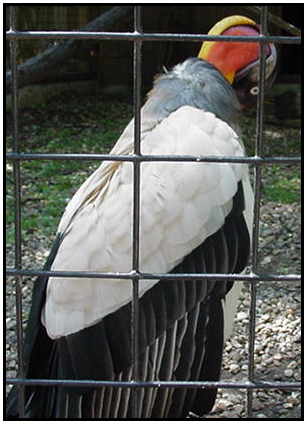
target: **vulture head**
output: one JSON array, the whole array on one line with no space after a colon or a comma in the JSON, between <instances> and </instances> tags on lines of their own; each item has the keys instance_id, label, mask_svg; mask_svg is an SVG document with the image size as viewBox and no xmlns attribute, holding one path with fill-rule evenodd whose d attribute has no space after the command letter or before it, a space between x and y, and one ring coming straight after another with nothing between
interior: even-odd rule
<instances>
[{"instance_id":1,"label":"vulture head","mask_svg":"<svg viewBox=\"0 0 307 424\"><path fill-rule=\"evenodd\" d=\"M218 41L205 41L202 45L198 57L214 65L224 76L233 87L236 93L242 107L249 106L255 104L257 98L260 67L260 43L241 41L236 42ZM259 26L251 19L243 16L235 16L226 17L214 25L207 35L240 36L258 36L261 34ZM265 72L265 87L269 88L273 83L276 73L277 54L276 49L273 43L269 43L264 45L264 51L266 63Z\"/></svg>"}]
</instances>

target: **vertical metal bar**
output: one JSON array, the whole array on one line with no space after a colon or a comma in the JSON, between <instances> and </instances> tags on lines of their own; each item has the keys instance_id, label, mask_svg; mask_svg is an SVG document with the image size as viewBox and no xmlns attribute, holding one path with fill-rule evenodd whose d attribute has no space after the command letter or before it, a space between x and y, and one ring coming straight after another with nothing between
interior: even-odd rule
<instances>
[{"instance_id":1,"label":"vertical metal bar","mask_svg":"<svg viewBox=\"0 0 307 424\"><path fill-rule=\"evenodd\" d=\"M260 62L259 87L259 92L257 102L256 133L255 156L262 156L263 134L263 122L264 100L265 76L265 45L260 43ZM260 207L261 189L261 166L256 166L254 176L254 186L255 196L253 225L252 248L252 272L257 273L258 271L258 256L259 234ZM254 373L255 365L254 361L255 341L256 311L257 283L255 282L250 282L250 289L249 334L248 365L248 377L250 381L254 381ZM261 27L261 34L266 35L267 33L267 19L268 13L267 6L262 6L261 9L260 23ZM253 399L253 390L247 389L247 417L252 419L253 413L252 409Z\"/></svg>"},{"instance_id":2,"label":"vertical metal bar","mask_svg":"<svg viewBox=\"0 0 307 424\"><path fill-rule=\"evenodd\" d=\"M20 165L20 161L14 161L13 165L14 185L14 194L15 230L15 268L20 269L22 265L21 244L21 186ZM17 84L17 50L18 46L16 40L10 40L11 61L12 85L13 122L13 152L18 153L19 149L18 124L18 99ZM22 281L21 276L17 276L15 280L16 320L17 342L18 374L20 378L24 378L23 359L23 340L22 317L22 289L21 285ZM20 385L18 388L18 407L20 417L24 417L25 413L24 408L24 386ZM17 12L15 6L10 6L10 30L12 31L16 29L16 17Z\"/></svg>"},{"instance_id":3,"label":"vertical metal bar","mask_svg":"<svg viewBox=\"0 0 307 424\"><path fill-rule=\"evenodd\" d=\"M141 100L141 55L142 41L134 40L134 62L133 60L134 71L134 155L140 155L141 116L140 118ZM133 194L133 240L132 267L135 272L139 272L139 244L140 222L140 162L135 160L134 164ZM139 381L139 359L138 348L139 340L138 336L139 324L139 278L135 277L133 280L132 318L132 347L133 369L133 381ZM132 404L133 418L139 418L138 398L139 390L136 388L132 390ZM141 6L134 6L134 28L135 32L141 32Z\"/></svg>"}]
</instances>

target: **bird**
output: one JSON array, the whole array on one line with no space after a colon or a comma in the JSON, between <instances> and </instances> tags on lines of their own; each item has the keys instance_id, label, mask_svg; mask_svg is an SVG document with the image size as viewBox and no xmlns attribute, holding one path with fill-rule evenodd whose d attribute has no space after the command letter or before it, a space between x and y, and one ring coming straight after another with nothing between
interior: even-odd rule
<instances>
[{"instance_id":1,"label":"bird","mask_svg":"<svg viewBox=\"0 0 307 424\"><path fill-rule=\"evenodd\" d=\"M171 162L154 160L140 163L139 266L141 273L174 274L168 279L139 279L138 366L138 381L218 381L220 377L225 333L230 331L236 308L236 281L200 278L188 279L176 278L176 273L241 273L248 263L253 215L253 193L249 177L248 165L242 162L175 161ZM203 41L198 57L191 57L156 77L141 111L140 143L142 155L232 156L239 159L245 156L245 149L239 134L238 120L244 108L257 98L260 56L259 43ZM31 308L24 341L24 376L31 379L57 379L132 382L134 369L131 332L132 290L131 279L111 278L39 276L34 285ZM133 237L133 162L108 160L103 162L78 189L68 204L60 221L55 240L43 269L54 271L85 271L110 273L131 272ZM24 389L26 419L135 418L154 418L175 419L208 414L214 406L217 388L142 387L137 390L137 405L133 404L133 390L128 387L29 386ZM249 17L236 15L223 18L209 31L208 35L260 35L259 26ZM114 155L134 155L134 118L122 133L110 153ZM271 42L265 45L266 85L271 84L276 65L276 49ZM18 391L15 385L7 397L7 418L19 418Z\"/></svg>"}]
</instances>

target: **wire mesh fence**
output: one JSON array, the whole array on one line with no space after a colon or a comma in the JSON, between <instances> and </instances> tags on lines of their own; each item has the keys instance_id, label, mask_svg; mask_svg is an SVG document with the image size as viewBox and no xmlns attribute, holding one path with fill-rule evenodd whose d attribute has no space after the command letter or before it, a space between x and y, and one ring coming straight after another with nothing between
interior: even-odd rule
<instances>
[{"instance_id":1,"label":"wire mesh fence","mask_svg":"<svg viewBox=\"0 0 307 424\"><path fill-rule=\"evenodd\" d=\"M290 274L264 273L259 270L258 263L259 239L259 219L261 192L261 174L263 166L269 166L275 163L284 164L300 164L300 158L291 156L275 157L263 157L263 129L265 73L264 45L268 42L287 44L300 44L300 37L267 35L268 13L267 6L262 6L260 20L262 35L258 37L218 36L187 34L173 34L143 33L142 28L141 6L134 6L134 33L63 31L19 31L16 27L16 7L12 6L10 12L10 27L6 37L10 41L12 84L13 116L13 151L7 154L7 159L13 162L15 209L15 267L7 269L7 275L15 277L17 351L18 355L18 378L7 378L7 383L19 386L19 412L21 417L25 414L24 389L26 385L98 387L106 386L138 388L142 387L223 388L245 389L247 394L247 417L253 417L253 390L260 389L300 390L300 383L291 381L264 381L256 378L254 361L256 332L256 316L257 282L283 281L294 282L301 280L299 274ZM145 273L140 271L139 262L140 217L140 164L147 161L188 162L228 162L247 163L254 167L254 187L255 199L252 248L251 253L251 270L249 274L214 274L210 273L194 274L176 274L177 279L191 280L195 278L212 280L247 281L250 285L249 332L248 355L248 381L233 382L223 381L214 382L202 381L198 382L178 381L140 381L136 360L131 381L56 380L32 379L25 378L23 367L22 286L22 276L60 276L84 278L111 278L132 280L132 314L131 318L132 358L138 358L139 282L143 279L151 279L160 280L173 278L175 274ZM141 128L142 44L148 41L194 41L217 40L232 41L260 42L261 46L259 89L256 124L256 142L254 155L242 157L203 157L164 155L142 155L141 150ZM18 90L17 49L18 39L79 39L124 40L134 44L133 63L133 77L134 123L134 155L88 154L23 153L20 148L18 122ZM67 271L52 271L24 269L22 264L21 197L21 162L31 160L89 160L126 161L132 162L134 170L133 215L133 225L132 264L130 272L111 273ZM137 417L137 391L134 389L134 416Z\"/></svg>"}]
</instances>

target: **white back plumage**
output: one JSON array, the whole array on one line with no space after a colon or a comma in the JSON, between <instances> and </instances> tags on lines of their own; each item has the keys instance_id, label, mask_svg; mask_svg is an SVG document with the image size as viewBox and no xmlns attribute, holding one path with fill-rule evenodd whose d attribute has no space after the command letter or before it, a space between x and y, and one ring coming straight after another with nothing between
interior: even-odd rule
<instances>
[{"instance_id":1,"label":"white back plumage","mask_svg":"<svg viewBox=\"0 0 307 424\"><path fill-rule=\"evenodd\" d=\"M232 198L237 190L237 181L249 179L247 165L230 163L164 162L144 162L141 166L140 258L140 271L163 273L169 271L197 246L222 226L225 218L232 208ZM133 183L133 164L129 162L104 162L87 180L76 193L68 205L59 226L59 231L66 234L52 266L52 270L116 272L127 272L131 271ZM131 300L132 286L130 280L71 278L49 278L45 308L42 313L42 320L51 338L56 338L76 332L95 323ZM213 114L188 106L182 106L158 124L142 119L142 154L211 155L244 156L244 151L234 130ZM131 121L111 152L115 154L131 154L133 150L133 121ZM140 284L141 296L158 281L144 279Z\"/></svg>"}]
</instances>

